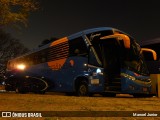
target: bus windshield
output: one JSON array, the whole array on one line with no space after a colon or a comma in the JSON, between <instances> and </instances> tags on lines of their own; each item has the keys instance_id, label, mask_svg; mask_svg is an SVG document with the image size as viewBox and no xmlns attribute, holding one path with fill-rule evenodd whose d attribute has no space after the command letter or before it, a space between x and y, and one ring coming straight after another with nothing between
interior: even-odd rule
<instances>
[{"instance_id":1,"label":"bus windshield","mask_svg":"<svg viewBox=\"0 0 160 120\"><path fill-rule=\"evenodd\" d=\"M126 68L138 74L143 75L148 75L149 73L145 64L142 53L139 51L141 50L139 45L131 38L130 39L130 48L126 48L123 40L118 40L114 38L105 39L101 40L100 38L104 36L106 36L105 31L104 31L100 33L96 33L94 36L93 33L90 37L91 42L99 58L102 62L102 66L105 68L108 73L111 72L114 74L120 73L120 68Z\"/></svg>"},{"instance_id":2,"label":"bus windshield","mask_svg":"<svg viewBox=\"0 0 160 120\"><path fill-rule=\"evenodd\" d=\"M140 50L141 50L139 45L134 41L132 41L131 46L131 48L122 54L124 58L124 67L127 67L128 69L133 71L139 74L146 75L150 74L149 73L146 65L144 61L143 56Z\"/></svg>"}]
</instances>

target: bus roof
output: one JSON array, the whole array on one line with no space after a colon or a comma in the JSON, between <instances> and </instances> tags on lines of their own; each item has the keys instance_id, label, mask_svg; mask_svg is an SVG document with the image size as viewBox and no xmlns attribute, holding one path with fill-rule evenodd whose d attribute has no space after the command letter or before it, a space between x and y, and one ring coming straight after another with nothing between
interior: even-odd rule
<instances>
[{"instance_id":1,"label":"bus roof","mask_svg":"<svg viewBox=\"0 0 160 120\"><path fill-rule=\"evenodd\" d=\"M73 39L73 38L81 36L83 34L87 34L95 32L109 30L114 32L115 31L119 31L119 32L127 34L127 33L124 32L114 28L110 27L99 27L97 28L87 29L76 33L69 36L68 37L69 39Z\"/></svg>"},{"instance_id":2,"label":"bus roof","mask_svg":"<svg viewBox=\"0 0 160 120\"><path fill-rule=\"evenodd\" d=\"M73 34L69 36L67 36L68 40L70 40L80 36L83 34L87 34L95 32L109 30L109 31L113 31L114 32L115 31L126 34L127 36L128 34L124 32L114 28L110 27L99 27L97 28L93 28L84 30ZM39 51L47 48L52 44L52 43L53 42L49 43L41 47L36 48L29 52L16 58L12 58L14 59L12 60L20 58L25 56Z\"/></svg>"}]
</instances>

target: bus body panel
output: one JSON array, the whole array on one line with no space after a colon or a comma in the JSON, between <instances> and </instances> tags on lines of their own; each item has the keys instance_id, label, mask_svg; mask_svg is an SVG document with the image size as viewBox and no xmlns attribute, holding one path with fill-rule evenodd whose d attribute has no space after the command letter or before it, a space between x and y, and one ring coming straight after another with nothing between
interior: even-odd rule
<instances>
[{"instance_id":1,"label":"bus body panel","mask_svg":"<svg viewBox=\"0 0 160 120\"><path fill-rule=\"evenodd\" d=\"M44 63L33 66L26 70L26 74L24 75L32 77L33 76L43 77L52 81L49 82L52 82L52 88L49 89L49 91L67 92L75 92L75 80L80 77L85 77L88 79L89 85L88 83L89 88L89 92L103 92L104 88L103 83L103 77L102 75L94 76L90 77L90 73L91 75L94 71L95 75L96 73L97 68L93 69L94 68L89 68L89 71L85 71L86 69L85 63L86 65L87 63L87 59L82 57L80 61L79 59L81 58L76 57L69 57L65 62L58 70L54 68L54 69L49 67L48 64ZM94 83L91 81L99 79L98 80L100 81L98 83ZM58 63L58 60L56 63L57 66L61 65L61 62Z\"/></svg>"},{"instance_id":2,"label":"bus body panel","mask_svg":"<svg viewBox=\"0 0 160 120\"><path fill-rule=\"evenodd\" d=\"M122 86L122 92L125 93L131 94L134 93L148 93L148 91L151 91L151 83L149 80L147 84L145 81L145 79L149 79L149 78L147 75L146 77L142 76L138 76L133 72L128 70L122 69L121 73L122 79L121 78ZM144 82L142 81L143 79L144 81Z\"/></svg>"}]
</instances>

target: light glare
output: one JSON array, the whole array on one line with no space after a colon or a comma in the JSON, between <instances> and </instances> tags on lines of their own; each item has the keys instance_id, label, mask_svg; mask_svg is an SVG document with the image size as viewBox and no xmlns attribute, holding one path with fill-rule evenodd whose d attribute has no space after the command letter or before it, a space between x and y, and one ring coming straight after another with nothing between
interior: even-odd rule
<instances>
[{"instance_id":1,"label":"light glare","mask_svg":"<svg viewBox=\"0 0 160 120\"><path fill-rule=\"evenodd\" d=\"M19 64L18 66L17 64L17 69L22 70L24 70L26 66L23 64Z\"/></svg>"},{"instance_id":2,"label":"light glare","mask_svg":"<svg viewBox=\"0 0 160 120\"><path fill-rule=\"evenodd\" d=\"M96 71L96 73L101 73L101 69L98 68Z\"/></svg>"}]
</instances>

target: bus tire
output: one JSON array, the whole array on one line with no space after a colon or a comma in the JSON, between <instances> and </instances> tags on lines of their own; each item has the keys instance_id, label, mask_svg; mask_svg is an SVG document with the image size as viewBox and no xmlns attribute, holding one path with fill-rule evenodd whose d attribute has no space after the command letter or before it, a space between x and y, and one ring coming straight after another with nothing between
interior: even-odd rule
<instances>
[{"instance_id":1,"label":"bus tire","mask_svg":"<svg viewBox=\"0 0 160 120\"><path fill-rule=\"evenodd\" d=\"M8 91L14 91L14 87L10 85L5 85L5 90Z\"/></svg>"},{"instance_id":2,"label":"bus tire","mask_svg":"<svg viewBox=\"0 0 160 120\"><path fill-rule=\"evenodd\" d=\"M27 91L23 90L23 88L19 86L18 85L15 89L15 92L18 93L25 94L26 92Z\"/></svg>"},{"instance_id":3,"label":"bus tire","mask_svg":"<svg viewBox=\"0 0 160 120\"><path fill-rule=\"evenodd\" d=\"M88 84L84 81L82 82L80 82L80 83L77 90L77 95L80 96L88 96Z\"/></svg>"}]
</instances>

